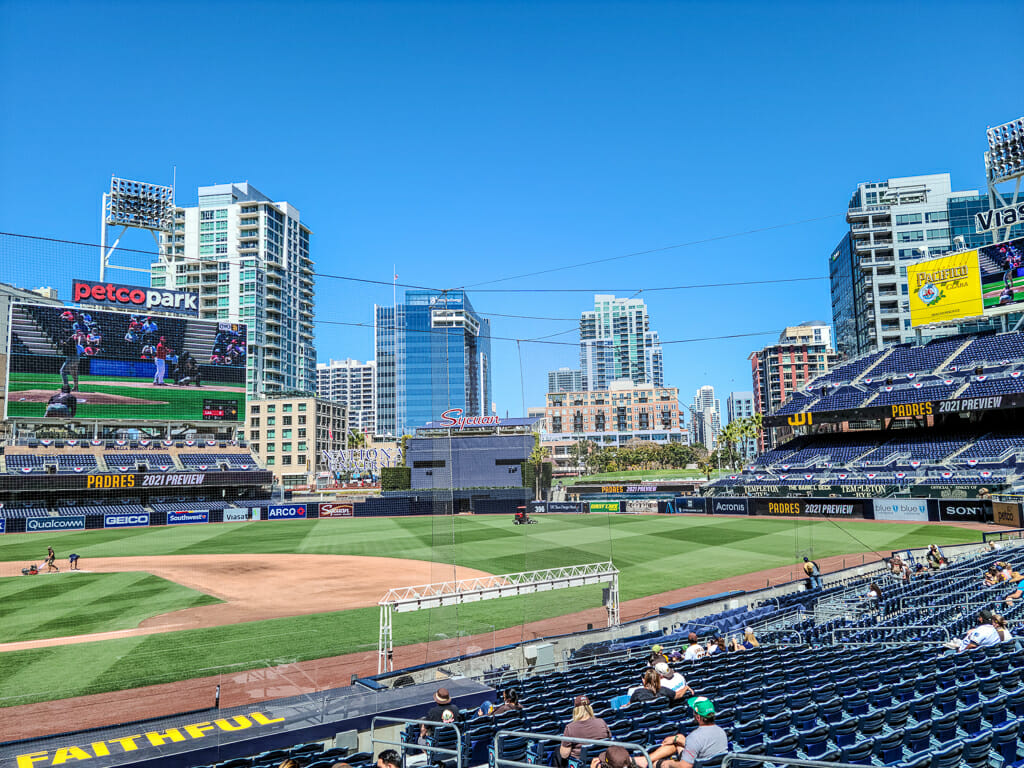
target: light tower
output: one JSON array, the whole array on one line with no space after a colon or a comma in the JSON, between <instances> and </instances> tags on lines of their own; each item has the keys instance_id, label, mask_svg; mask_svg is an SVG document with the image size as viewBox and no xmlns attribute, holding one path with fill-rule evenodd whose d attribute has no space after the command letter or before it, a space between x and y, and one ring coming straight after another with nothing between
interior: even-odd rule
<instances>
[{"instance_id":1,"label":"light tower","mask_svg":"<svg viewBox=\"0 0 1024 768\"><path fill-rule=\"evenodd\" d=\"M989 150L984 154L990 209L994 211L998 209L1017 206L1022 201L1021 190L1021 181L1024 176L1024 116L999 126L987 129ZM1015 217L1008 225L999 224L993 229L994 242L998 243L1008 238L1011 227L1019 222ZM1002 191L996 187L1013 182L1012 194L1008 188Z\"/></svg>"},{"instance_id":2,"label":"light tower","mask_svg":"<svg viewBox=\"0 0 1024 768\"><path fill-rule=\"evenodd\" d=\"M159 247L159 233L168 233L172 230L175 210L173 186L171 187L124 179L112 176L109 192L103 194L101 214L100 269L99 280L106 280L106 268L151 273L148 268L115 265L110 263L110 258L128 228L149 230ZM121 227L112 245L107 249L108 231L109 227Z\"/></svg>"}]
</instances>

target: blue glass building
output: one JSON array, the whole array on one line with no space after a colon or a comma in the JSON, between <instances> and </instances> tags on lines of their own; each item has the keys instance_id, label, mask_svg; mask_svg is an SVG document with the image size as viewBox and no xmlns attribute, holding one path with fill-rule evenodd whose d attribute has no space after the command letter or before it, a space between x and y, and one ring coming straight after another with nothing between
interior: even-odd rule
<instances>
[{"instance_id":1,"label":"blue glass building","mask_svg":"<svg viewBox=\"0 0 1024 768\"><path fill-rule=\"evenodd\" d=\"M406 291L404 303L393 306L375 306L375 349L377 365L377 434L400 436L439 418L446 410L460 408L464 417L489 415L491 399L490 321L478 316L463 291L417 291Z\"/></svg>"}]
</instances>

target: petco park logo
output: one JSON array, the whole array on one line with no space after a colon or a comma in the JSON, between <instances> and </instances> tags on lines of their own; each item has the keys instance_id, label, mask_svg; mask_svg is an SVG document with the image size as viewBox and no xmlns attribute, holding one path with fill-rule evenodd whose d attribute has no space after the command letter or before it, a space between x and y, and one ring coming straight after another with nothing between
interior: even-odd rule
<instances>
[{"instance_id":1,"label":"petco park logo","mask_svg":"<svg viewBox=\"0 0 1024 768\"><path fill-rule=\"evenodd\" d=\"M198 293L184 292L97 282L75 279L72 286L73 303L97 304L121 308L153 310L198 316Z\"/></svg>"},{"instance_id":2,"label":"petco park logo","mask_svg":"<svg viewBox=\"0 0 1024 768\"><path fill-rule=\"evenodd\" d=\"M268 520L279 519L302 519L306 518L306 505L297 505L295 506L271 506L268 510Z\"/></svg>"}]
</instances>

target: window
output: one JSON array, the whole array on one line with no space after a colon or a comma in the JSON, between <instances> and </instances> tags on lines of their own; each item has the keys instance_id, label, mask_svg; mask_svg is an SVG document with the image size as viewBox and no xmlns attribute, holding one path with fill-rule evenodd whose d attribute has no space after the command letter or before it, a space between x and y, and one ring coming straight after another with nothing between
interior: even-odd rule
<instances>
[{"instance_id":1,"label":"window","mask_svg":"<svg viewBox=\"0 0 1024 768\"><path fill-rule=\"evenodd\" d=\"M204 210L200 212L200 219L203 221L212 221L214 218L214 211L210 210Z\"/></svg>"},{"instance_id":2,"label":"window","mask_svg":"<svg viewBox=\"0 0 1024 768\"><path fill-rule=\"evenodd\" d=\"M914 213L912 214L899 214L895 216L895 225L901 225L918 224L922 223L922 213Z\"/></svg>"},{"instance_id":3,"label":"window","mask_svg":"<svg viewBox=\"0 0 1024 768\"><path fill-rule=\"evenodd\" d=\"M296 463L301 465L305 465L307 463L307 459L305 455L300 454L296 458Z\"/></svg>"},{"instance_id":4,"label":"window","mask_svg":"<svg viewBox=\"0 0 1024 768\"><path fill-rule=\"evenodd\" d=\"M282 437L286 439L290 439L292 436L292 430L290 429L283 429L282 432Z\"/></svg>"},{"instance_id":5,"label":"window","mask_svg":"<svg viewBox=\"0 0 1024 768\"><path fill-rule=\"evenodd\" d=\"M283 425L288 426L292 425L292 417L290 416L284 416L283 419Z\"/></svg>"},{"instance_id":6,"label":"window","mask_svg":"<svg viewBox=\"0 0 1024 768\"><path fill-rule=\"evenodd\" d=\"M306 411L307 408L306 403L299 403L298 406L298 412L302 412Z\"/></svg>"},{"instance_id":7,"label":"window","mask_svg":"<svg viewBox=\"0 0 1024 768\"><path fill-rule=\"evenodd\" d=\"M275 452L275 447L276 447L274 443L268 443L267 446L267 453L271 453Z\"/></svg>"},{"instance_id":8,"label":"window","mask_svg":"<svg viewBox=\"0 0 1024 768\"><path fill-rule=\"evenodd\" d=\"M306 436L306 430L305 428L301 428L299 429L298 430L298 435L296 435L300 438L305 438Z\"/></svg>"},{"instance_id":9,"label":"window","mask_svg":"<svg viewBox=\"0 0 1024 768\"><path fill-rule=\"evenodd\" d=\"M284 442L286 443L282 443L282 452L285 452L290 453L292 450L292 443L288 442Z\"/></svg>"},{"instance_id":10,"label":"window","mask_svg":"<svg viewBox=\"0 0 1024 768\"><path fill-rule=\"evenodd\" d=\"M274 413L276 409L276 405L272 404L268 406L268 413Z\"/></svg>"},{"instance_id":11,"label":"window","mask_svg":"<svg viewBox=\"0 0 1024 768\"><path fill-rule=\"evenodd\" d=\"M250 440L254 440L259 439L260 435L260 434L259 430L254 430L250 432Z\"/></svg>"},{"instance_id":12,"label":"window","mask_svg":"<svg viewBox=\"0 0 1024 768\"><path fill-rule=\"evenodd\" d=\"M942 239L947 239L949 235L948 229L943 228L941 229L931 229L927 230L927 236L929 240Z\"/></svg>"},{"instance_id":13,"label":"window","mask_svg":"<svg viewBox=\"0 0 1024 768\"><path fill-rule=\"evenodd\" d=\"M292 462L292 456L290 455L286 455L282 457L282 464L285 465L290 465Z\"/></svg>"},{"instance_id":14,"label":"window","mask_svg":"<svg viewBox=\"0 0 1024 768\"><path fill-rule=\"evenodd\" d=\"M910 230L912 231L901 232L897 234L897 240L900 242L916 242L924 240L924 234L922 230Z\"/></svg>"},{"instance_id":15,"label":"window","mask_svg":"<svg viewBox=\"0 0 1024 768\"><path fill-rule=\"evenodd\" d=\"M267 421L267 426L275 426L276 424L276 417L271 416L267 418L266 423Z\"/></svg>"},{"instance_id":16,"label":"window","mask_svg":"<svg viewBox=\"0 0 1024 768\"><path fill-rule=\"evenodd\" d=\"M250 443L250 448L253 452L258 454L260 451L260 447L258 443Z\"/></svg>"},{"instance_id":17,"label":"window","mask_svg":"<svg viewBox=\"0 0 1024 768\"><path fill-rule=\"evenodd\" d=\"M447 463L443 460L422 460L413 462L413 468L421 469L426 468L443 468Z\"/></svg>"},{"instance_id":18,"label":"window","mask_svg":"<svg viewBox=\"0 0 1024 768\"><path fill-rule=\"evenodd\" d=\"M271 456L268 456L265 462L267 466L274 466L275 464L275 457Z\"/></svg>"},{"instance_id":19,"label":"window","mask_svg":"<svg viewBox=\"0 0 1024 768\"><path fill-rule=\"evenodd\" d=\"M251 406L251 413L254 414L259 414L260 412L260 406L256 405L252 405L254 406Z\"/></svg>"},{"instance_id":20,"label":"window","mask_svg":"<svg viewBox=\"0 0 1024 768\"><path fill-rule=\"evenodd\" d=\"M283 407L282 411L285 413L291 413L292 411L292 405L290 404L284 404Z\"/></svg>"},{"instance_id":21,"label":"window","mask_svg":"<svg viewBox=\"0 0 1024 768\"><path fill-rule=\"evenodd\" d=\"M305 425L306 423L306 417L305 415L301 415L296 418L298 418L298 422L296 422L300 425ZM302 410L301 406L299 410Z\"/></svg>"},{"instance_id":22,"label":"window","mask_svg":"<svg viewBox=\"0 0 1024 768\"><path fill-rule=\"evenodd\" d=\"M299 442L297 446L297 450L302 451L308 450L307 449L307 443L305 442Z\"/></svg>"},{"instance_id":23,"label":"window","mask_svg":"<svg viewBox=\"0 0 1024 768\"><path fill-rule=\"evenodd\" d=\"M948 213L947 211L934 211L926 213L926 222L930 223L941 222L945 222L949 220Z\"/></svg>"},{"instance_id":24,"label":"window","mask_svg":"<svg viewBox=\"0 0 1024 768\"><path fill-rule=\"evenodd\" d=\"M276 430L268 429L266 436L269 439L276 439Z\"/></svg>"}]
</instances>

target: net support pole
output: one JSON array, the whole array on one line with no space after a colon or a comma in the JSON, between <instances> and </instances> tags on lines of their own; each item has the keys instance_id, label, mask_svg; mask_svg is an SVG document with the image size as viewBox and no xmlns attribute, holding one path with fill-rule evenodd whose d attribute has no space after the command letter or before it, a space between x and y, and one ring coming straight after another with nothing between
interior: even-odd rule
<instances>
[{"instance_id":1,"label":"net support pole","mask_svg":"<svg viewBox=\"0 0 1024 768\"><path fill-rule=\"evenodd\" d=\"M618 582L618 573L616 572L610 582L608 590L608 598L606 607L608 615L608 626L612 628L620 625L619 595Z\"/></svg>"},{"instance_id":2,"label":"net support pole","mask_svg":"<svg viewBox=\"0 0 1024 768\"><path fill-rule=\"evenodd\" d=\"M380 611L378 653L378 674L393 671L393 647L392 624L392 604L380 604Z\"/></svg>"}]
</instances>

